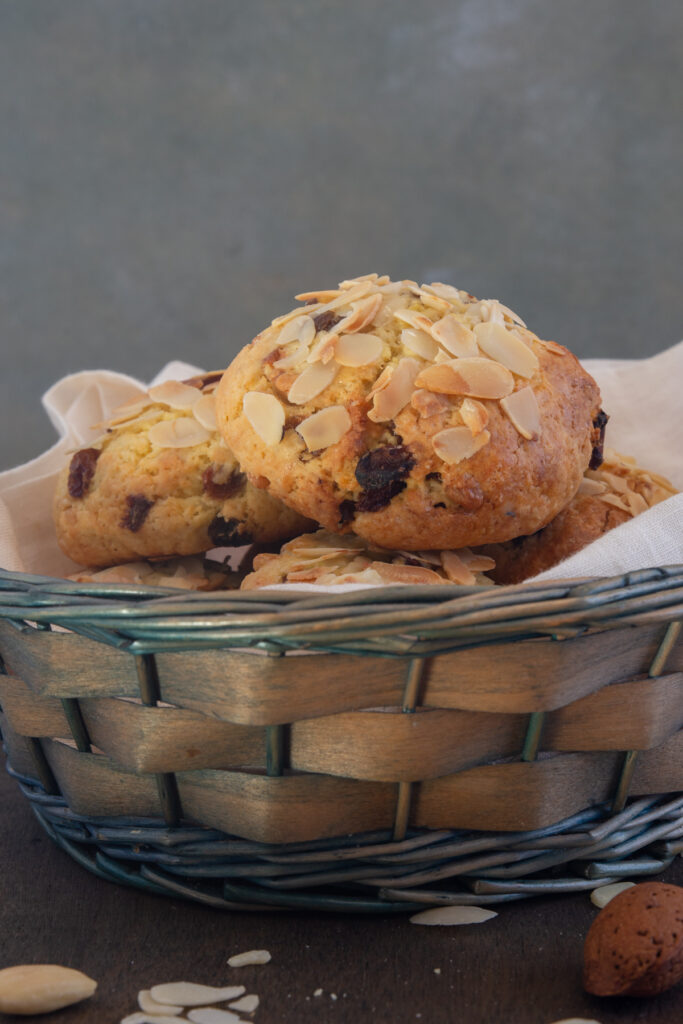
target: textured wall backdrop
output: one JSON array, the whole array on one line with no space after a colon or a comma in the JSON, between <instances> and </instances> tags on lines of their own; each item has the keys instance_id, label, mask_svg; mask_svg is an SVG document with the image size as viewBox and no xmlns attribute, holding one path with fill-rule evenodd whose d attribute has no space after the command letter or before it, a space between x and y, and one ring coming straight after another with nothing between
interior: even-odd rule
<instances>
[{"instance_id":1,"label":"textured wall backdrop","mask_svg":"<svg viewBox=\"0 0 683 1024\"><path fill-rule=\"evenodd\" d=\"M54 436L38 402L45 388L65 372L106 366L148 379L166 360L177 357L219 368L274 315L290 306L294 292L373 270L425 280L442 279L512 305L542 337L560 339L581 354L637 356L668 347L683 335L681 212L683 208L683 8L678 0L563 0L395 0L4 0L0 5L0 162L1 469L38 454Z\"/></svg>"}]
</instances>

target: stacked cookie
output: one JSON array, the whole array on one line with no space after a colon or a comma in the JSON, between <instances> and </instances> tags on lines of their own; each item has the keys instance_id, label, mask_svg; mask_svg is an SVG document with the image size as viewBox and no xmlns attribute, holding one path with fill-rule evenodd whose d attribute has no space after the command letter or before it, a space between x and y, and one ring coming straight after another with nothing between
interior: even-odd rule
<instances>
[{"instance_id":1,"label":"stacked cookie","mask_svg":"<svg viewBox=\"0 0 683 1024\"><path fill-rule=\"evenodd\" d=\"M147 396L115 417L98 443L74 456L62 475L55 505L58 538L66 553L85 566L111 565L131 559L194 554L220 544L277 542L322 526L324 534L286 545L280 557L260 557L244 586L296 580L382 582L489 582L514 582L535 574L674 490L666 483L615 456L599 478L606 420L597 385L569 350L533 334L515 313L495 300L481 300L449 285L396 281L373 274L341 282L338 288L299 294L299 306L277 319L240 352L225 373L151 389Z\"/></svg>"}]
</instances>

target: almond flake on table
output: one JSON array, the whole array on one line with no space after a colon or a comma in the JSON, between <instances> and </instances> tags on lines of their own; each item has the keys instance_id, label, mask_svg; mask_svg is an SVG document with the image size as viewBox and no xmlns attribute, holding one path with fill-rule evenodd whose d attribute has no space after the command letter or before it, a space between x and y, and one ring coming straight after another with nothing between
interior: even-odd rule
<instances>
[{"instance_id":1,"label":"almond flake on table","mask_svg":"<svg viewBox=\"0 0 683 1024\"><path fill-rule=\"evenodd\" d=\"M230 1009L237 1010L247 1013L252 1013L258 1008L260 1001L259 996L255 994L248 994L237 1000L229 1003Z\"/></svg>"},{"instance_id":2,"label":"almond flake on table","mask_svg":"<svg viewBox=\"0 0 683 1024\"><path fill-rule=\"evenodd\" d=\"M229 1010L225 1010L211 1007L205 1007L192 1010L188 1013L188 1020L195 1024L242 1024L242 1018L238 1015Z\"/></svg>"},{"instance_id":3,"label":"almond flake on table","mask_svg":"<svg viewBox=\"0 0 683 1024\"><path fill-rule=\"evenodd\" d=\"M633 887L636 883L629 881L623 881L600 886L591 891L590 896L591 902L597 907L601 909L607 905L613 898L621 892Z\"/></svg>"},{"instance_id":4,"label":"almond flake on table","mask_svg":"<svg viewBox=\"0 0 683 1024\"><path fill-rule=\"evenodd\" d=\"M271 961L272 957L269 951L264 949L257 949L236 954L230 957L227 962L229 966L236 967L265 964Z\"/></svg>"},{"instance_id":5,"label":"almond flake on table","mask_svg":"<svg viewBox=\"0 0 683 1024\"><path fill-rule=\"evenodd\" d=\"M163 1004L153 999L149 990L141 990L138 994L138 1004L141 1011L151 1015L157 1015L164 1014L168 1016L180 1015L184 1009L184 1005Z\"/></svg>"},{"instance_id":6,"label":"almond flake on table","mask_svg":"<svg viewBox=\"0 0 683 1024\"><path fill-rule=\"evenodd\" d=\"M458 905L432 908L418 913L410 917L410 923L432 926L446 926L475 924L482 923L497 916L497 912L484 908L473 906L461 906Z\"/></svg>"},{"instance_id":7,"label":"almond flake on table","mask_svg":"<svg viewBox=\"0 0 683 1024\"><path fill-rule=\"evenodd\" d=\"M187 1018L166 1014L154 1014L147 1012L137 1011L121 1019L120 1024L177 1024L187 1020Z\"/></svg>"},{"instance_id":8,"label":"almond flake on table","mask_svg":"<svg viewBox=\"0 0 683 1024\"><path fill-rule=\"evenodd\" d=\"M246 990L244 985L220 987L210 986L183 981L155 985L149 990L151 998L160 1004L179 1004L186 1007L191 1006L202 1006L213 1002L232 1000L244 994Z\"/></svg>"}]
</instances>

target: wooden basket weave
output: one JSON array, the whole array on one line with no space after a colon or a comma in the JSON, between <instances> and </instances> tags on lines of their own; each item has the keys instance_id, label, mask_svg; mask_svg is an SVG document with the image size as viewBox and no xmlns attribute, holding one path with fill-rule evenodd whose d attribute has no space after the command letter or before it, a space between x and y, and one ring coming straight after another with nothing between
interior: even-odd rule
<instances>
[{"instance_id":1,"label":"wooden basket weave","mask_svg":"<svg viewBox=\"0 0 683 1024\"><path fill-rule=\"evenodd\" d=\"M225 907L271 906L383 911L439 903L493 902L542 892L592 887L596 880L660 871L683 846L683 566L639 571L621 577L483 589L453 586L393 587L330 595L269 591L200 594L125 585L85 585L0 571L0 720L10 768L49 834L83 864L104 877Z\"/></svg>"}]
</instances>

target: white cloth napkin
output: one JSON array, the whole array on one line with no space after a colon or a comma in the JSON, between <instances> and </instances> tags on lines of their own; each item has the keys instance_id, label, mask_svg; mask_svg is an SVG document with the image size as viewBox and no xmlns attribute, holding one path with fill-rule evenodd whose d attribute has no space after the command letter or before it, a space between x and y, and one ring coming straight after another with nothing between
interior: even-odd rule
<instances>
[{"instance_id":1,"label":"white cloth napkin","mask_svg":"<svg viewBox=\"0 0 683 1024\"><path fill-rule=\"evenodd\" d=\"M95 425L107 419L115 407L141 393L147 387L133 378L108 371L86 371L63 378L47 391L42 402L60 438L55 445L38 458L0 474L0 566L7 570L62 577L78 567L60 552L53 534L51 508L56 478L70 451L91 443L102 431ZM683 491L683 342L668 350L645 360L587 360L583 363L601 387L603 407L610 417L607 429L607 444L622 453L635 456L641 465L669 478L675 486ZM683 564L683 494L677 495L612 531L560 565L538 576L537 580L610 575L660 565ZM184 379L200 372L196 366L174 361L161 370L152 383L168 379ZM289 584L286 588L338 592L342 587L313 587L307 584ZM343 589L357 589L358 584Z\"/></svg>"}]
</instances>

